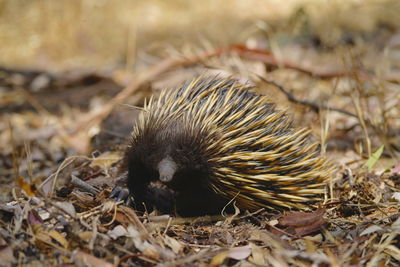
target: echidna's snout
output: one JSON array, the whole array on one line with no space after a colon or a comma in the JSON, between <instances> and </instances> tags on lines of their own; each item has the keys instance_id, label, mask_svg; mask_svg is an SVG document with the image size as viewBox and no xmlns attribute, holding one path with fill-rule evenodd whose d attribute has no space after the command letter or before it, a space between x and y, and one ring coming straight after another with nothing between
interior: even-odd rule
<instances>
[{"instance_id":1,"label":"echidna's snout","mask_svg":"<svg viewBox=\"0 0 400 267\"><path fill-rule=\"evenodd\" d=\"M173 177L177 170L177 166L175 162L168 156L164 157L159 163L157 167L158 167L159 177L160 181L166 183L172 181Z\"/></svg>"}]
</instances>

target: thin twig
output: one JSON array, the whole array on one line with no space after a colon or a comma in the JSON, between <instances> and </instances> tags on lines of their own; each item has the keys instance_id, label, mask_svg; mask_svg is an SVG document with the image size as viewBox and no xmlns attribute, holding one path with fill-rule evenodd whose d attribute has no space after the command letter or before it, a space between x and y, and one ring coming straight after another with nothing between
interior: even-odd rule
<instances>
[{"instance_id":1,"label":"thin twig","mask_svg":"<svg viewBox=\"0 0 400 267\"><path fill-rule=\"evenodd\" d=\"M266 83L270 84L274 86L284 94L290 102L303 105L309 107L316 112L318 112L322 109L323 110L328 110L337 112L353 117L357 118L357 115L354 114L348 111L338 108L332 107L328 105L324 104L317 104L313 102L305 100L300 100L296 98L286 89L281 85L275 82L264 77L258 75L259 78Z\"/></svg>"},{"instance_id":2,"label":"thin twig","mask_svg":"<svg viewBox=\"0 0 400 267\"><path fill-rule=\"evenodd\" d=\"M94 194L98 194L99 192L99 190L91 185L87 183L81 179L73 175L71 175L71 183L77 187L78 187L90 193Z\"/></svg>"}]
</instances>

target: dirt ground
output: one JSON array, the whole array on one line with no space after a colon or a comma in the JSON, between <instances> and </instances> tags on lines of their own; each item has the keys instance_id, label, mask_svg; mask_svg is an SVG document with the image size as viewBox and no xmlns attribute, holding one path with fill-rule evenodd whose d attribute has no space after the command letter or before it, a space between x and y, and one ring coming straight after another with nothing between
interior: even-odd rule
<instances>
[{"instance_id":1,"label":"dirt ground","mask_svg":"<svg viewBox=\"0 0 400 267\"><path fill-rule=\"evenodd\" d=\"M43 1L0 0L0 266L34 265L39 266L344 266L400 266L400 260L400 5L397 0L339 1L294 0L288 1L211 1L133 1L127 0ZM254 90L271 98L279 109L286 109L293 117L295 126L309 127L321 146L321 152L336 168L327 184L324 201L316 208L305 211L239 210L235 214L189 218L176 217L155 212L143 214L109 197L117 175L117 169L134 123L146 99L201 75L216 75L230 77L255 86Z\"/></svg>"}]
</instances>

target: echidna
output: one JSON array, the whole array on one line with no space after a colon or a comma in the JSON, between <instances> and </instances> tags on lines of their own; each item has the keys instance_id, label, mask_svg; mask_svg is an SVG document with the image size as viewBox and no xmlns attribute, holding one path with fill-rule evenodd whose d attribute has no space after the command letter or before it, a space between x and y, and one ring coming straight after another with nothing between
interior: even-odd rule
<instances>
[{"instance_id":1,"label":"echidna","mask_svg":"<svg viewBox=\"0 0 400 267\"><path fill-rule=\"evenodd\" d=\"M331 169L324 158L320 156L318 143L310 140L309 130L295 128L290 117L283 111L277 110L272 102L266 97L250 91L248 87L230 78L206 78L202 77L173 90L164 90L157 100L151 98L145 105L132 132L131 141L125 153L123 166L128 172L128 187L138 210L155 208L162 211L171 213L175 211L182 216L192 216L219 213L230 200L235 199L237 208L255 210L263 207L274 210L291 209L307 209L313 203L319 200L325 189L325 181L330 175Z\"/></svg>"}]
</instances>

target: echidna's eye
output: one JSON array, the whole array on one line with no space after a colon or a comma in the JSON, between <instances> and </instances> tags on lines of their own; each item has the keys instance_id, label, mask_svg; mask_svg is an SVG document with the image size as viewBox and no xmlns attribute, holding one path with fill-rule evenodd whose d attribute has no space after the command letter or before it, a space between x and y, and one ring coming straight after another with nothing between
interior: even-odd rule
<instances>
[{"instance_id":1,"label":"echidna's eye","mask_svg":"<svg viewBox=\"0 0 400 267\"><path fill-rule=\"evenodd\" d=\"M165 157L165 158L160 161L158 165L159 177L160 181L165 182L170 182L173 178L173 177L177 170L177 166L175 162L168 156Z\"/></svg>"}]
</instances>

